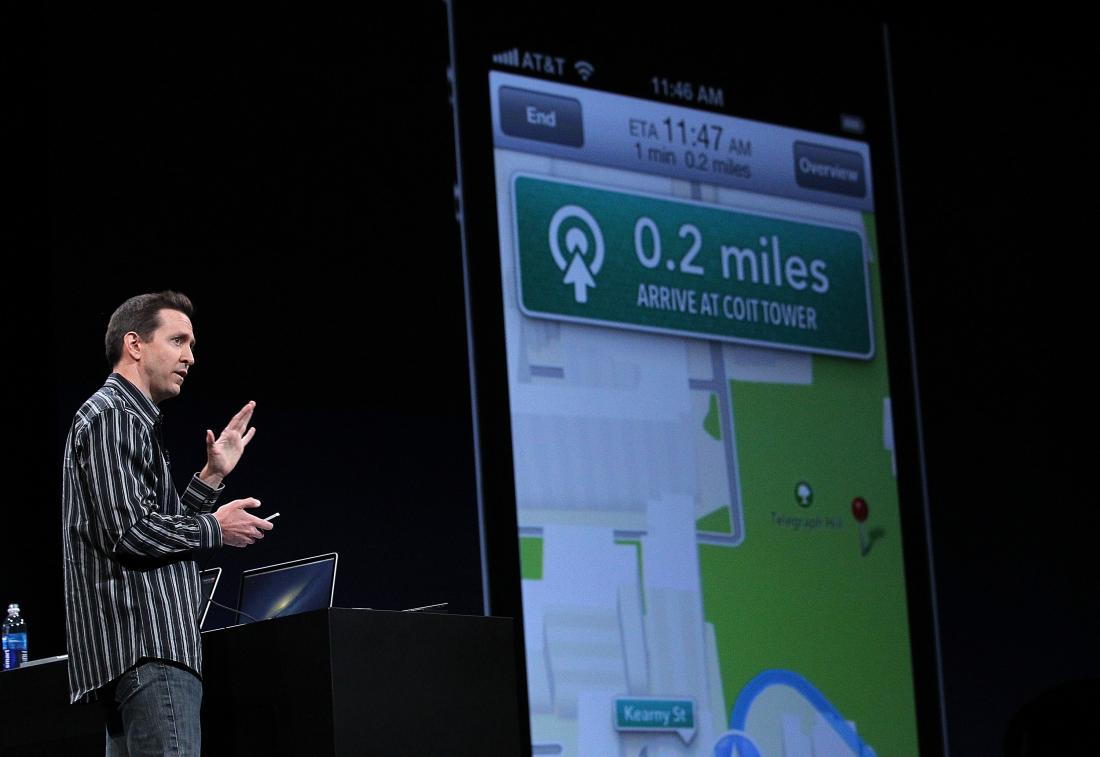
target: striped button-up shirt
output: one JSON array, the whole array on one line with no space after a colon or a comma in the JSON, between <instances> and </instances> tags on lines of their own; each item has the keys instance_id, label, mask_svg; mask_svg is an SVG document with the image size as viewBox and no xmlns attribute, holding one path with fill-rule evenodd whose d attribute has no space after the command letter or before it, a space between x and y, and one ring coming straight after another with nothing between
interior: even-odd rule
<instances>
[{"instance_id":1,"label":"striped button-up shirt","mask_svg":"<svg viewBox=\"0 0 1100 757\"><path fill-rule=\"evenodd\" d=\"M72 702L96 699L96 690L115 679L142 658L157 658L177 662L201 674L201 643L198 624L202 604L194 550L222 546L221 528L211 512L223 486L215 490L193 476L181 499L174 488L161 441L159 411L154 403L122 376L113 373L102 387L77 411L66 442L62 483L64 572L70 694Z\"/></svg>"}]
</instances>

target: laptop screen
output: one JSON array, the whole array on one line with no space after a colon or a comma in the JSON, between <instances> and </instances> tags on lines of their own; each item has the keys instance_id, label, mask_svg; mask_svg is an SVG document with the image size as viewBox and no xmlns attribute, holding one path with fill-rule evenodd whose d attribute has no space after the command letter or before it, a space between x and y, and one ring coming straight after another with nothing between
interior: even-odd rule
<instances>
[{"instance_id":1,"label":"laptop screen","mask_svg":"<svg viewBox=\"0 0 1100 757\"><path fill-rule=\"evenodd\" d=\"M337 553L329 553L312 557L244 571L241 576L238 606L238 623L267 619L331 607L337 561Z\"/></svg>"},{"instance_id":2,"label":"laptop screen","mask_svg":"<svg viewBox=\"0 0 1100 757\"><path fill-rule=\"evenodd\" d=\"M215 567L204 570L200 572L200 588L202 599L202 604L199 611L199 628L203 630L210 605L210 601L216 588L221 575L222 567Z\"/></svg>"}]
</instances>

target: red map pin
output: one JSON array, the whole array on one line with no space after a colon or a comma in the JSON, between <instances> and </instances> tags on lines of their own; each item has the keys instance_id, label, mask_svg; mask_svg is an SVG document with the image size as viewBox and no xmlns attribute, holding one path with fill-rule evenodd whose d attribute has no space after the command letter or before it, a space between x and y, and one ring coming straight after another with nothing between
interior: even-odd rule
<instances>
[{"instance_id":1,"label":"red map pin","mask_svg":"<svg viewBox=\"0 0 1100 757\"><path fill-rule=\"evenodd\" d=\"M866 521L869 514L869 510L866 501L861 497L855 497L852 502L852 513L854 518L861 524Z\"/></svg>"},{"instance_id":2,"label":"red map pin","mask_svg":"<svg viewBox=\"0 0 1100 757\"><path fill-rule=\"evenodd\" d=\"M865 499L861 497L857 497L852 500L851 508L853 516L859 524L859 535L861 556L865 556L869 550L869 545L866 536L864 524L869 515L869 509Z\"/></svg>"}]
</instances>

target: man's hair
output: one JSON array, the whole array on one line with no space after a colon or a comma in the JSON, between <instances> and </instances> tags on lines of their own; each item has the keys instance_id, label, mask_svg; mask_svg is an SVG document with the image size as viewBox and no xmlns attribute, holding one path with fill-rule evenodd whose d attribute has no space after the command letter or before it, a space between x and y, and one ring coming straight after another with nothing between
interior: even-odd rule
<instances>
[{"instance_id":1,"label":"man's hair","mask_svg":"<svg viewBox=\"0 0 1100 757\"><path fill-rule=\"evenodd\" d=\"M185 294L169 290L160 292L138 295L130 298L120 305L111 316L105 336L106 357L109 368L114 368L122 357L123 338L126 333L136 332L143 341L148 341L160 325L159 310L166 309L180 311L191 319L193 312L193 306L191 301Z\"/></svg>"}]
</instances>

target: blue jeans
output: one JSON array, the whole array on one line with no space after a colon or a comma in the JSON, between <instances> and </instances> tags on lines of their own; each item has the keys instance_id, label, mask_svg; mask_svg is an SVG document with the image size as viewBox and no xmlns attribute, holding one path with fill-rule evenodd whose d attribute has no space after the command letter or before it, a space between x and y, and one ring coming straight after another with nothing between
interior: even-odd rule
<instances>
[{"instance_id":1,"label":"blue jeans","mask_svg":"<svg viewBox=\"0 0 1100 757\"><path fill-rule=\"evenodd\" d=\"M186 667L158 659L146 659L138 663L105 689L101 698L106 708L106 757L138 757L172 755L183 757L199 757L201 749L200 713L202 696L202 681Z\"/></svg>"}]
</instances>

